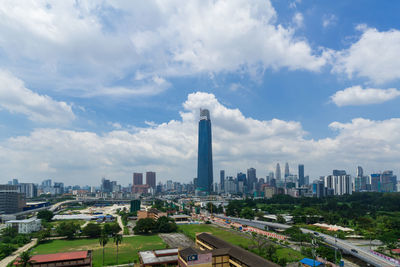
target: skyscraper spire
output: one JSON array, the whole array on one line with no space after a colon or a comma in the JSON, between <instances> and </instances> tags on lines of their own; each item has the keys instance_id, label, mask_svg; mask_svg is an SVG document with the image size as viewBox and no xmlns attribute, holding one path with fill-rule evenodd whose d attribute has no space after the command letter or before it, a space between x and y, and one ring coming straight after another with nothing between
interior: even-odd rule
<instances>
[{"instance_id":1,"label":"skyscraper spire","mask_svg":"<svg viewBox=\"0 0 400 267\"><path fill-rule=\"evenodd\" d=\"M289 169L289 165L287 161L285 164L285 168L284 177L287 178L290 174Z\"/></svg>"},{"instance_id":2,"label":"skyscraper spire","mask_svg":"<svg viewBox=\"0 0 400 267\"><path fill-rule=\"evenodd\" d=\"M213 173L212 150L212 142L211 123L209 110L205 109L200 109L199 131L198 134L198 153L197 186L197 190L202 191L208 193L212 192L213 184Z\"/></svg>"}]
</instances>

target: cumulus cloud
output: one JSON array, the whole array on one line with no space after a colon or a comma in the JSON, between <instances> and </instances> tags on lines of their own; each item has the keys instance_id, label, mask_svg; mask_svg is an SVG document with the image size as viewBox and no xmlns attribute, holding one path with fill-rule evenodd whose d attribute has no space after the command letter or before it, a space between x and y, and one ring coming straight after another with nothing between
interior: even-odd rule
<instances>
[{"instance_id":1,"label":"cumulus cloud","mask_svg":"<svg viewBox=\"0 0 400 267\"><path fill-rule=\"evenodd\" d=\"M174 1L110 2L106 1L62 1L49 3L45 0L20 2L5 0L0 9L0 29L2 33L0 37L0 47L7 57L2 59L3 63L21 71L22 79L39 84L50 84L59 90L72 88L87 91L77 95L98 95L93 89L109 95L115 90L117 95L137 95L137 89L141 84L132 78L139 73L144 77L160 76L164 79L173 76L189 75L201 72L247 71L252 72L257 69L271 68L275 69L284 68L317 71L326 64L328 54L320 50L315 51L304 38L298 39L294 37L294 29L284 27L276 22L277 14L269 0L247 1L242 0ZM104 85L125 79L125 84L117 86L108 86L106 91ZM161 93L159 88L151 87L153 94Z\"/></svg>"},{"instance_id":2,"label":"cumulus cloud","mask_svg":"<svg viewBox=\"0 0 400 267\"><path fill-rule=\"evenodd\" d=\"M301 13L297 12L294 16L292 20L293 20L293 22L297 28L303 27L303 23L304 19L303 15Z\"/></svg>"},{"instance_id":3,"label":"cumulus cloud","mask_svg":"<svg viewBox=\"0 0 400 267\"><path fill-rule=\"evenodd\" d=\"M331 15L324 15L322 19L322 24L324 28L326 28L336 24L338 19L337 18L334 14L329 14Z\"/></svg>"},{"instance_id":4,"label":"cumulus cloud","mask_svg":"<svg viewBox=\"0 0 400 267\"><path fill-rule=\"evenodd\" d=\"M46 95L40 95L25 87L24 83L21 80L14 76L9 72L0 69L0 107L12 113L17 113L26 115L31 121L46 123L59 123L57 124L68 122L75 118L71 105L61 101L57 101Z\"/></svg>"},{"instance_id":5,"label":"cumulus cloud","mask_svg":"<svg viewBox=\"0 0 400 267\"><path fill-rule=\"evenodd\" d=\"M386 89L380 89L368 88L364 89L360 86L353 86L337 92L331 96L331 100L338 106L347 106L351 105L356 106L360 105L377 104L382 103L400 96L400 91L394 88Z\"/></svg>"},{"instance_id":6,"label":"cumulus cloud","mask_svg":"<svg viewBox=\"0 0 400 267\"><path fill-rule=\"evenodd\" d=\"M359 25L356 29L363 31L359 40L346 49L337 53L337 60L333 71L346 74L351 78L354 76L366 78L377 84L381 84L386 82L397 81L400 77L400 62L398 59L400 56L400 31L394 30L385 31L381 32L374 28L369 28L365 25Z\"/></svg>"},{"instance_id":7,"label":"cumulus cloud","mask_svg":"<svg viewBox=\"0 0 400 267\"><path fill-rule=\"evenodd\" d=\"M277 162L304 163L312 179L325 174L328 169L341 168L351 170L357 164L364 164L371 168L391 168L396 171L400 167L397 161L400 155L400 119L393 119L382 121L375 121L359 118L347 123L334 122L329 126L337 133L335 137L316 140L309 138L299 122L274 119L264 121L246 117L240 110L229 108L221 104L213 94L197 92L189 94L180 113L180 119L158 124L149 123L149 127L137 128L132 131L124 130L123 126L119 129L101 134L85 131L78 131L44 128L35 130L29 135L10 138L0 143L0 167L3 171L3 177L18 177L21 181L34 180L38 181L48 177L74 184L97 184L103 175L124 184L131 183L131 173L135 171L143 172L147 170L155 170L160 180L171 179L178 181L189 182L196 174L198 120L200 107L210 109L213 131L213 149L215 178L220 169L225 169L228 175L233 175L250 167L256 167L259 177L267 174Z\"/></svg>"}]
</instances>

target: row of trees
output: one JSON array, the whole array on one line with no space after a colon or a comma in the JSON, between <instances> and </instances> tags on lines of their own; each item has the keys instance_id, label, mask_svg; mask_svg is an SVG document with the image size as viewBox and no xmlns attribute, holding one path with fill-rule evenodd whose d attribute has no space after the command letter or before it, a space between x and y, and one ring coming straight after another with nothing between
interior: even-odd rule
<instances>
[{"instance_id":1,"label":"row of trees","mask_svg":"<svg viewBox=\"0 0 400 267\"><path fill-rule=\"evenodd\" d=\"M165 216L162 216L156 220L149 218L139 219L136 224L136 225L133 230L135 234L147 234L151 232L152 233L165 233L176 232L178 227L177 226L174 220Z\"/></svg>"}]
</instances>

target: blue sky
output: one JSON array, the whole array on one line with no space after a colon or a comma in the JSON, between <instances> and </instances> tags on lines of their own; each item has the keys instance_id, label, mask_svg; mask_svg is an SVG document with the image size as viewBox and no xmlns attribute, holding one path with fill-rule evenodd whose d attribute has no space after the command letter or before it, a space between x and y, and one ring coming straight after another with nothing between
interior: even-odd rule
<instances>
[{"instance_id":1,"label":"blue sky","mask_svg":"<svg viewBox=\"0 0 400 267\"><path fill-rule=\"evenodd\" d=\"M294 171L298 163L304 163L311 180L330 173L333 168L344 169L354 174L357 165L362 165L367 173L393 169L397 174L400 169L400 130L399 107L400 101L400 23L398 17L399 1L240 1L218 1L92 1L5 1L0 13L0 166L4 171L0 178L3 183L13 178L37 182L48 178L73 184L97 184L103 176L129 184L132 172L157 171L159 181L169 179L186 182L196 175L197 120L199 107L210 108L213 124L215 177L221 168L230 176L255 166L259 177L265 176L279 162L283 165L287 160Z\"/></svg>"}]
</instances>

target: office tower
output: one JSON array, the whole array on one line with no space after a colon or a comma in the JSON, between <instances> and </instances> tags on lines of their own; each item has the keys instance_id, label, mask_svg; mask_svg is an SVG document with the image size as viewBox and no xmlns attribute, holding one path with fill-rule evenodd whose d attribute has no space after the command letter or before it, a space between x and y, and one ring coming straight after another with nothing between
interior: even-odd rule
<instances>
[{"instance_id":1,"label":"office tower","mask_svg":"<svg viewBox=\"0 0 400 267\"><path fill-rule=\"evenodd\" d=\"M356 177L362 177L363 175L363 170L361 166L358 166L356 172Z\"/></svg>"},{"instance_id":2,"label":"office tower","mask_svg":"<svg viewBox=\"0 0 400 267\"><path fill-rule=\"evenodd\" d=\"M46 179L48 180L44 180L42 183L42 187L44 188L53 186L52 185L52 180L50 179Z\"/></svg>"},{"instance_id":3,"label":"office tower","mask_svg":"<svg viewBox=\"0 0 400 267\"><path fill-rule=\"evenodd\" d=\"M247 187L250 192L255 189L255 184L257 179L256 176L256 169L254 168L249 168L247 171Z\"/></svg>"},{"instance_id":4,"label":"office tower","mask_svg":"<svg viewBox=\"0 0 400 267\"><path fill-rule=\"evenodd\" d=\"M101 191L107 193L112 192L112 184L110 180L103 178L102 177L101 186Z\"/></svg>"},{"instance_id":5,"label":"office tower","mask_svg":"<svg viewBox=\"0 0 400 267\"><path fill-rule=\"evenodd\" d=\"M209 193L212 191L213 177L213 172L212 149L212 138L211 125L210 114L207 109L200 109L200 115L198 137L198 168L197 170L198 186L197 190L202 191L205 193Z\"/></svg>"},{"instance_id":6,"label":"office tower","mask_svg":"<svg viewBox=\"0 0 400 267\"><path fill-rule=\"evenodd\" d=\"M324 197L325 196L325 192L324 181L320 181L315 181L312 186L313 191L313 195L314 195L318 198Z\"/></svg>"},{"instance_id":7,"label":"office tower","mask_svg":"<svg viewBox=\"0 0 400 267\"><path fill-rule=\"evenodd\" d=\"M275 179L279 181L280 179L281 181L281 171L279 163L277 163L276 168L275 175Z\"/></svg>"},{"instance_id":8,"label":"office tower","mask_svg":"<svg viewBox=\"0 0 400 267\"><path fill-rule=\"evenodd\" d=\"M290 175L289 166L289 165L286 161L285 165L284 178L286 178Z\"/></svg>"},{"instance_id":9,"label":"office tower","mask_svg":"<svg viewBox=\"0 0 400 267\"><path fill-rule=\"evenodd\" d=\"M151 172L146 172L146 184L151 188L155 188L156 186L156 174L157 173L149 171Z\"/></svg>"},{"instance_id":10,"label":"office tower","mask_svg":"<svg viewBox=\"0 0 400 267\"><path fill-rule=\"evenodd\" d=\"M19 193L19 189L17 185L0 185L0 214L9 214L16 213L23 210L21 209L26 205L24 193Z\"/></svg>"},{"instance_id":11,"label":"office tower","mask_svg":"<svg viewBox=\"0 0 400 267\"><path fill-rule=\"evenodd\" d=\"M133 173L133 185L142 185L143 183L143 174L141 173Z\"/></svg>"},{"instance_id":12,"label":"office tower","mask_svg":"<svg viewBox=\"0 0 400 267\"><path fill-rule=\"evenodd\" d=\"M220 188L223 193L224 190L225 176L225 172L224 170L220 170Z\"/></svg>"},{"instance_id":13,"label":"office tower","mask_svg":"<svg viewBox=\"0 0 400 267\"><path fill-rule=\"evenodd\" d=\"M14 179L13 178L12 185L18 185L19 184L18 179Z\"/></svg>"},{"instance_id":14,"label":"office tower","mask_svg":"<svg viewBox=\"0 0 400 267\"><path fill-rule=\"evenodd\" d=\"M63 194L64 192L64 183L60 182L54 182L54 190L55 194Z\"/></svg>"},{"instance_id":15,"label":"office tower","mask_svg":"<svg viewBox=\"0 0 400 267\"><path fill-rule=\"evenodd\" d=\"M35 184L31 183L20 183L18 184L19 192L23 194L24 194L26 198L32 198L37 197L37 188Z\"/></svg>"},{"instance_id":16,"label":"office tower","mask_svg":"<svg viewBox=\"0 0 400 267\"><path fill-rule=\"evenodd\" d=\"M380 176L382 175L378 174L372 174L370 175L371 185L371 190L375 192L380 192L381 190L381 185L380 178L381 180Z\"/></svg>"},{"instance_id":17,"label":"office tower","mask_svg":"<svg viewBox=\"0 0 400 267\"><path fill-rule=\"evenodd\" d=\"M358 176L354 177L354 191L356 192L360 192L361 190L361 178L363 178L357 175Z\"/></svg>"},{"instance_id":18,"label":"office tower","mask_svg":"<svg viewBox=\"0 0 400 267\"><path fill-rule=\"evenodd\" d=\"M381 192L396 192L397 176L395 175L393 175L393 171L389 170L385 170L381 175L381 181L380 179L381 185Z\"/></svg>"},{"instance_id":19,"label":"office tower","mask_svg":"<svg viewBox=\"0 0 400 267\"><path fill-rule=\"evenodd\" d=\"M304 169L304 165L303 164L299 164L298 167L298 186L301 187L305 185Z\"/></svg>"}]
</instances>

